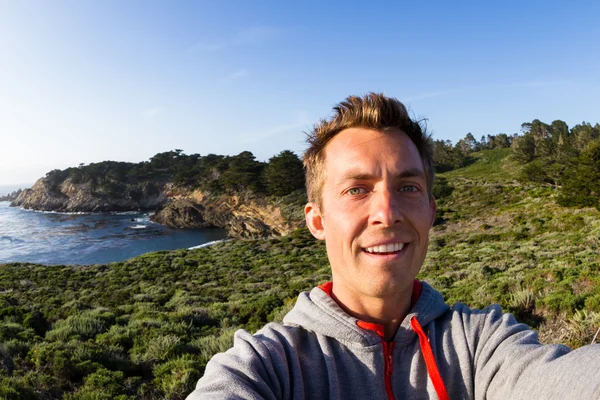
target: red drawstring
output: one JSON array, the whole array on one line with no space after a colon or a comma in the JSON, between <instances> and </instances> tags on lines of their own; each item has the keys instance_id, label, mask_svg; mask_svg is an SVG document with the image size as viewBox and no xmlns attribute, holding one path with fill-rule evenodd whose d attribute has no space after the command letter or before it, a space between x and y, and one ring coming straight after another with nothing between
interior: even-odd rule
<instances>
[{"instance_id":1,"label":"red drawstring","mask_svg":"<svg viewBox=\"0 0 600 400\"><path fill-rule=\"evenodd\" d=\"M440 400L450 400L446 389L440 374L429 342L426 335L415 316L410 319L411 328L416 332L419 337L420 346L426 365L427 371L439 399ZM389 399L395 399L391 389L391 382L392 368L393 364L391 355L393 350L394 342L386 343L384 340L384 329L383 325L357 320L356 324L361 328L375 331L382 339L385 363L385 377L386 391ZM422 283L415 279L411 299L411 308L417 302L422 290ZM327 282L318 286L332 298L333 282Z\"/></svg>"},{"instance_id":2,"label":"red drawstring","mask_svg":"<svg viewBox=\"0 0 600 400\"><path fill-rule=\"evenodd\" d=\"M439 399L442 400L450 400L443 381L440 374L429 342L427 337L415 316L413 316L410 321L411 326L419 337L420 346L422 351L428 373Z\"/></svg>"}]
</instances>

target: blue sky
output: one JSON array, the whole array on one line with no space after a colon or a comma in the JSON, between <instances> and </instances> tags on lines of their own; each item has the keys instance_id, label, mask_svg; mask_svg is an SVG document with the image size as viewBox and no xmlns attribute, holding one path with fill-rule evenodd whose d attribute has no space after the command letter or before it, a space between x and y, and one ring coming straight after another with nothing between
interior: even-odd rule
<instances>
[{"instance_id":1,"label":"blue sky","mask_svg":"<svg viewBox=\"0 0 600 400\"><path fill-rule=\"evenodd\" d=\"M301 154L305 148L304 134L316 120L329 114L332 106L349 95L380 90L405 102L417 118L425 117L435 138L456 141L471 131L477 138L489 134L518 132L522 123L537 118L548 123L560 118L572 126L583 121L600 122L600 23L600 1L555 2L377 1L367 2L337 1L0 1L0 184L32 183L51 169L107 160L141 162L160 152L178 148L188 153L236 154L249 149L262 161L287 148Z\"/></svg>"}]
</instances>

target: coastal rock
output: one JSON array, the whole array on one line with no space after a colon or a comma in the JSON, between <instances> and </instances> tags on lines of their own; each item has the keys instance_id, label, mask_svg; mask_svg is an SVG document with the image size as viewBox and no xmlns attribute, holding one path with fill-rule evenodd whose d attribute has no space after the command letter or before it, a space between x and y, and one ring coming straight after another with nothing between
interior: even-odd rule
<instances>
[{"instance_id":1,"label":"coastal rock","mask_svg":"<svg viewBox=\"0 0 600 400\"><path fill-rule=\"evenodd\" d=\"M45 178L41 178L29 189L24 190L10 205L14 206L43 211L74 212L112 212L136 210L153 210L165 203L167 199L166 190L168 185L163 182L142 182L134 184L122 184L107 188L93 187L90 181L83 183L76 183L70 178L65 179L60 185L54 186Z\"/></svg>"},{"instance_id":2,"label":"coastal rock","mask_svg":"<svg viewBox=\"0 0 600 400\"><path fill-rule=\"evenodd\" d=\"M255 239L281 236L286 235L303 225L303 221L290 221L282 216L280 207L273 205L264 197L248 193L232 196L228 195L212 196L205 196L201 191L195 191L180 198L174 198L159 209L152 218L153 221L175 227L216 227L226 229L230 237Z\"/></svg>"},{"instance_id":3,"label":"coastal rock","mask_svg":"<svg viewBox=\"0 0 600 400\"><path fill-rule=\"evenodd\" d=\"M22 193L22 189L17 189L19 190L13 191L13 192L3 196L0 196L0 201L13 201Z\"/></svg>"},{"instance_id":4,"label":"coastal rock","mask_svg":"<svg viewBox=\"0 0 600 400\"><path fill-rule=\"evenodd\" d=\"M215 227L211 223L207 222L203 217L204 206L197 204L186 198L182 198L178 199L174 199L170 201L162 207L150 218L155 222L174 228L204 228Z\"/></svg>"},{"instance_id":5,"label":"coastal rock","mask_svg":"<svg viewBox=\"0 0 600 400\"><path fill-rule=\"evenodd\" d=\"M117 184L111 187L94 187L90 181L78 183L69 178L53 186L49 179L43 178L37 181L32 188L24 190L10 205L36 210L64 212L117 212L137 210L155 211L152 221L174 228L209 228L213 227L225 229L230 237L239 238L263 238L283 236L303 225L303 221L291 221L283 217L280 207L275 205L263 196L249 192L233 195L208 196L199 190L192 191L179 188L168 182L149 181L132 184Z\"/></svg>"}]
</instances>

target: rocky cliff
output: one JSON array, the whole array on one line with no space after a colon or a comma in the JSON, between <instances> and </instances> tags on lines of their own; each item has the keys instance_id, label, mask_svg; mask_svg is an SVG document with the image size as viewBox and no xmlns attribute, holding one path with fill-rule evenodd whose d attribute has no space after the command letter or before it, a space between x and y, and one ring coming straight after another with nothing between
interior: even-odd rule
<instances>
[{"instance_id":1,"label":"rocky cliff","mask_svg":"<svg viewBox=\"0 0 600 400\"><path fill-rule=\"evenodd\" d=\"M0 196L0 201L13 201L21 194L22 190L23 189L19 189L15 191L13 191L13 192L3 196Z\"/></svg>"},{"instance_id":2,"label":"rocky cliff","mask_svg":"<svg viewBox=\"0 0 600 400\"><path fill-rule=\"evenodd\" d=\"M152 217L153 221L175 228L207 228L214 227L226 229L230 237L241 238L262 238L286 235L293 230L304 225L302 218L285 218L282 213L282 207L274 204L263 196L247 193L233 195L206 196L199 190L192 191L174 188L170 182L146 182L134 184L120 185L118 191L94 188L90 182L74 183L69 177L54 188L46 178L42 178L30 189L24 190L10 205L37 210L67 212L102 212L140 210L156 211Z\"/></svg>"},{"instance_id":3,"label":"rocky cliff","mask_svg":"<svg viewBox=\"0 0 600 400\"><path fill-rule=\"evenodd\" d=\"M282 215L282 207L271 203L264 197L249 193L244 193L232 196L224 195L213 197L207 197L200 191L196 190L183 196L178 196L171 199L151 218L156 222L169 226L178 228L199 227L218 227L226 229L229 236L239 238L261 238L285 235L305 224L301 218L287 218Z\"/></svg>"},{"instance_id":4,"label":"rocky cliff","mask_svg":"<svg viewBox=\"0 0 600 400\"><path fill-rule=\"evenodd\" d=\"M90 181L82 183L74 183L72 179L68 178L58 185L52 185L47 178L41 178L29 189L24 190L10 205L31 209L45 211L72 212L101 212L143 210L153 210L166 202L169 187L167 183L150 181L133 184L125 184L109 188L103 188L93 187Z\"/></svg>"}]
</instances>

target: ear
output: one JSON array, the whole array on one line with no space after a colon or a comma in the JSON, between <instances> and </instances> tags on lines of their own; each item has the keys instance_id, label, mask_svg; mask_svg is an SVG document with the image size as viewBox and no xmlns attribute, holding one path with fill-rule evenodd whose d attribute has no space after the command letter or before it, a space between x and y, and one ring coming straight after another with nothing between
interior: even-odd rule
<instances>
[{"instance_id":1,"label":"ear","mask_svg":"<svg viewBox=\"0 0 600 400\"><path fill-rule=\"evenodd\" d=\"M325 240L325 230L323 218L319 209L318 205L308 202L304 208L305 214L306 223L308 228L314 237L319 240Z\"/></svg>"},{"instance_id":2,"label":"ear","mask_svg":"<svg viewBox=\"0 0 600 400\"><path fill-rule=\"evenodd\" d=\"M432 195L430 199L431 218L430 223L430 227L433 227L433 225L435 221L437 206L435 199Z\"/></svg>"}]
</instances>

